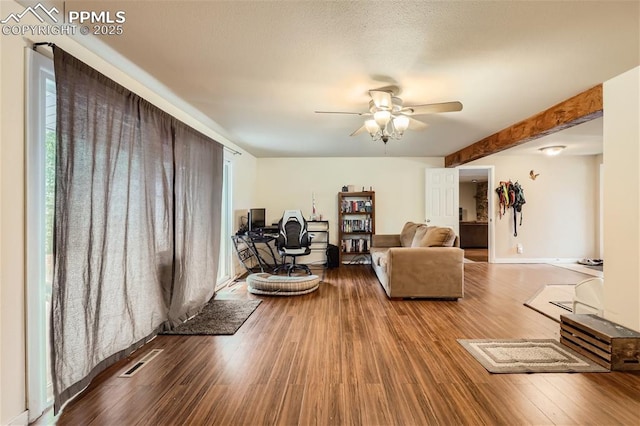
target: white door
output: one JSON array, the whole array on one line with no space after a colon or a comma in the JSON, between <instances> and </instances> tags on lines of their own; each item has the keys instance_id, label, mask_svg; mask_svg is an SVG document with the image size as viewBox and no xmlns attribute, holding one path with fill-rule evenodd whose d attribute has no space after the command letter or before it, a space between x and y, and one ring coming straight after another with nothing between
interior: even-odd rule
<instances>
[{"instance_id":1,"label":"white door","mask_svg":"<svg viewBox=\"0 0 640 426\"><path fill-rule=\"evenodd\" d=\"M425 193L425 222L429 225L444 226L448 226L454 229L457 235L459 235L459 180L458 169L452 168L426 168Z\"/></svg>"}]
</instances>

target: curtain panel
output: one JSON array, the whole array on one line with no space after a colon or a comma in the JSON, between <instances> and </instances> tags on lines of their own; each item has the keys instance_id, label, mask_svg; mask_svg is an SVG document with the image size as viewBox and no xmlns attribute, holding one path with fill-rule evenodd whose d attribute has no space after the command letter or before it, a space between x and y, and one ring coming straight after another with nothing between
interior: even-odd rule
<instances>
[{"instance_id":1,"label":"curtain panel","mask_svg":"<svg viewBox=\"0 0 640 426\"><path fill-rule=\"evenodd\" d=\"M214 294L219 252L223 157L221 145L189 127L55 46L54 61L57 96L57 128L54 271L51 328L54 410L56 414L65 402L87 386L95 376L145 343L163 328L173 327L198 311Z\"/></svg>"},{"instance_id":2,"label":"curtain panel","mask_svg":"<svg viewBox=\"0 0 640 426\"><path fill-rule=\"evenodd\" d=\"M221 146L215 146L201 137L196 131L181 123L176 123L174 151L175 172L174 199L175 203L174 276L171 303L169 313L169 327L175 327L197 312L213 294L216 282L220 246L221 212L223 153ZM212 169L211 164L220 165ZM203 281L209 285L203 286Z\"/></svg>"}]
</instances>

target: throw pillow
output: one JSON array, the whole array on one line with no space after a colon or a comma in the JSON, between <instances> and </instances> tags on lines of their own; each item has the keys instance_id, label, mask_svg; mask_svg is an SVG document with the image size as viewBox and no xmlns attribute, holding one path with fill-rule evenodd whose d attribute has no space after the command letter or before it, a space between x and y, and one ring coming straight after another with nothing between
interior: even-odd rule
<instances>
[{"instance_id":1,"label":"throw pillow","mask_svg":"<svg viewBox=\"0 0 640 426\"><path fill-rule=\"evenodd\" d=\"M452 247L455 241L456 236L454 231L450 228L446 227L433 227L429 227L429 228L422 241L420 245L423 247Z\"/></svg>"},{"instance_id":2,"label":"throw pillow","mask_svg":"<svg viewBox=\"0 0 640 426\"><path fill-rule=\"evenodd\" d=\"M407 222L404 226L400 234L400 241L402 247L411 247L416 230L419 225L415 223L411 222Z\"/></svg>"},{"instance_id":3,"label":"throw pillow","mask_svg":"<svg viewBox=\"0 0 640 426\"><path fill-rule=\"evenodd\" d=\"M416 229L413 240L412 239L411 247L422 247L422 241L424 238L427 232L429 227L427 225L421 224L416 228Z\"/></svg>"}]
</instances>

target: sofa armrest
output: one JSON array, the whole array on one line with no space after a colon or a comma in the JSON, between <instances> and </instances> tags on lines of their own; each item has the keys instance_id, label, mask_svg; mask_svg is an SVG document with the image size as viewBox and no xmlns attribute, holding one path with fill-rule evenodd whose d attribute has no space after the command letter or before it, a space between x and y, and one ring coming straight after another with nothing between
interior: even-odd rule
<instances>
[{"instance_id":1,"label":"sofa armrest","mask_svg":"<svg viewBox=\"0 0 640 426\"><path fill-rule=\"evenodd\" d=\"M374 234L372 237L372 247L381 247L379 248L388 247L400 247L401 245L400 238L399 234L390 235L392 234L385 235L381 234Z\"/></svg>"},{"instance_id":2,"label":"sofa armrest","mask_svg":"<svg viewBox=\"0 0 640 426\"><path fill-rule=\"evenodd\" d=\"M410 248L399 247L395 248L389 248L387 258L387 272L392 288L390 297L410 294L426 297L463 297L464 291L464 250L456 247L420 247Z\"/></svg>"}]
</instances>

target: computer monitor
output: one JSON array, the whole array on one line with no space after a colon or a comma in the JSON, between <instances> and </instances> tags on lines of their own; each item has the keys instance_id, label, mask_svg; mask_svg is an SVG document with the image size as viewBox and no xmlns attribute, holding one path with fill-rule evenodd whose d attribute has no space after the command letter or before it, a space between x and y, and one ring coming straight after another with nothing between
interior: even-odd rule
<instances>
[{"instance_id":1,"label":"computer monitor","mask_svg":"<svg viewBox=\"0 0 640 426\"><path fill-rule=\"evenodd\" d=\"M256 231L266 226L266 220L265 222L266 212L266 208L253 208L249 210L248 219L249 227L249 231Z\"/></svg>"}]
</instances>

